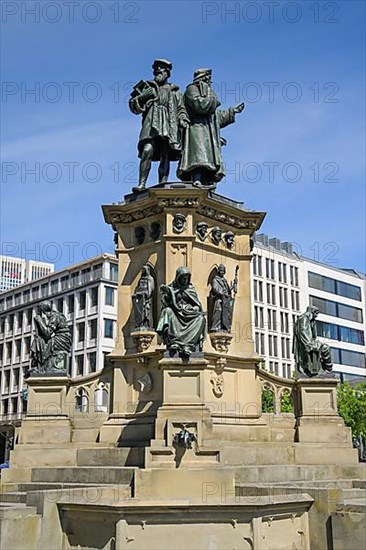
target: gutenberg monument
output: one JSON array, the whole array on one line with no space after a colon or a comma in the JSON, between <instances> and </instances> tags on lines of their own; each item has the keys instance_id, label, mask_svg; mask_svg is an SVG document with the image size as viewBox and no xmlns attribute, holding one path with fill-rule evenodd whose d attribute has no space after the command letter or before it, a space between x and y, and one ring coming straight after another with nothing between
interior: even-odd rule
<instances>
[{"instance_id":1,"label":"gutenberg monument","mask_svg":"<svg viewBox=\"0 0 366 550\"><path fill-rule=\"evenodd\" d=\"M256 350L253 340L254 306L250 287L253 235L261 226L266 214L215 191L224 174L224 128L238 121L243 159L250 139L239 116L245 105L223 106L213 88L211 69L193 69L193 80L182 93L170 80L173 64L164 58L153 60L153 78L139 81L132 89L129 108L136 116L137 151L140 162L139 179L123 198L102 206L104 218L115 234L115 252L118 259L118 306L114 348L101 371L70 379L64 366L72 342L66 318L45 301L34 322L31 373L27 380L28 408L17 431L8 469L2 470L0 501L0 548L131 550L230 550L322 550L363 549L365 540L363 503L364 471L358 463L358 451L352 448L351 433L338 413L336 390L338 382L332 372L329 348L316 337L316 309L311 307L297 320L294 331L294 351L298 374L295 379L282 378L263 370L263 358ZM172 162L176 162L178 181L169 176ZM260 325L257 336L267 345ZM153 162L158 163L157 175L150 170Z\"/></svg>"}]
</instances>

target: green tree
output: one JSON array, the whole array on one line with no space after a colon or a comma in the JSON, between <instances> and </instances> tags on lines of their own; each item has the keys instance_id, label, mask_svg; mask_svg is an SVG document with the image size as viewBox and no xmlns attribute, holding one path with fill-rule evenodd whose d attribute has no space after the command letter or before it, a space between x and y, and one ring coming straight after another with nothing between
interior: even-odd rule
<instances>
[{"instance_id":1,"label":"green tree","mask_svg":"<svg viewBox=\"0 0 366 550\"><path fill-rule=\"evenodd\" d=\"M356 437L361 434L366 438L366 383L359 383L356 387L352 387L349 383L341 383L337 389L337 393L338 411L344 420L346 425L352 428L352 436Z\"/></svg>"},{"instance_id":2,"label":"green tree","mask_svg":"<svg viewBox=\"0 0 366 550\"><path fill-rule=\"evenodd\" d=\"M286 390L282 392L280 400L281 404L281 412L285 413L289 413L293 412L293 406L290 391Z\"/></svg>"},{"instance_id":3,"label":"green tree","mask_svg":"<svg viewBox=\"0 0 366 550\"><path fill-rule=\"evenodd\" d=\"M271 389L267 386L265 386L262 390L262 412L265 413L269 413L274 412L274 393L272 389Z\"/></svg>"}]
</instances>

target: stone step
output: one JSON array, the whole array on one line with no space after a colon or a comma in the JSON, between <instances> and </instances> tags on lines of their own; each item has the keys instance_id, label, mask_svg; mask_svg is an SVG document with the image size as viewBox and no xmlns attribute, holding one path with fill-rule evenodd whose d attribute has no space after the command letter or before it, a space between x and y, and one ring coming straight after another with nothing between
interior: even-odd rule
<instances>
[{"instance_id":1,"label":"stone step","mask_svg":"<svg viewBox=\"0 0 366 550\"><path fill-rule=\"evenodd\" d=\"M337 510L339 512L352 514L353 513L361 513L365 515L366 513L366 500L365 498L362 498L358 499L354 499L346 500L340 504L338 505Z\"/></svg>"},{"instance_id":2,"label":"stone step","mask_svg":"<svg viewBox=\"0 0 366 550\"><path fill-rule=\"evenodd\" d=\"M27 506L23 503L0 503L0 522L5 519L14 519L25 518L29 516L37 516L37 512L36 507L31 506Z\"/></svg>"},{"instance_id":3,"label":"stone step","mask_svg":"<svg viewBox=\"0 0 366 550\"><path fill-rule=\"evenodd\" d=\"M359 465L311 465L306 464L302 465L256 465L235 467L235 477L236 483L246 483L250 482L257 483L284 483L292 481L305 481L309 482L333 479L333 480L350 478L351 479L364 478L364 468Z\"/></svg>"},{"instance_id":4,"label":"stone step","mask_svg":"<svg viewBox=\"0 0 366 550\"><path fill-rule=\"evenodd\" d=\"M70 488L72 489L82 487L95 487L95 483L50 483L39 481L30 482L28 483L9 483L4 486L4 490L6 487L6 491L0 492L0 498L2 494L14 492L22 492L27 493L30 491L54 491L66 489ZM108 487L111 485L108 483L98 483L98 487ZM0 486L2 490L3 486Z\"/></svg>"},{"instance_id":5,"label":"stone step","mask_svg":"<svg viewBox=\"0 0 366 550\"><path fill-rule=\"evenodd\" d=\"M133 466L142 467L144 464L145 449L142 447L122 447L120 448L82 449L77 452L77 466Z\"/></svg>"},{"instance_id":6,"label":"stone step","mask_svg":"<svg viewBox=\"0 0 366 550\"><path fill-rule=\"evenodd\" d=\"M94 467L91 466L87 467L76 467L54 468L33 468L31 475L31 481L36 482L55 482L89 484L99 485L100 484L119 484L123 485L132 483L134 476L135 469L131 467Z\"/></svg>"},{"instance_id":7,"label":"stone step","mask_svg":"<svg viewBox=\"0 0 366 550\"><path fill-rule=\"evenodd\" d=\"M343 489L343 497L344 501L347 500L356 498L358 499L362 498L366 499L366 489L362 488L351 488L349 489Z\"/></svg>"},{"instance_id":8,"label":"stone step","mask_svg":"<svg viewBox=\"0 0 366 550\"><path fill-rule=\"evenodd\" d=\"M260 483L247 482L243 485L244 484L238 484L251 488L260 486L261 487L285 487L289 488L294 487L310 487L322 489L326 489L330 490L335 487L341 489L353 489L353 483L359 480L347 479L325 479L321 480L312 480L310 481L298 480L282 482L265 482L261 481Z\"/></svg>"},{"instance_id":9,"label":"stone step","mask_svg":"<svg viewBox=\"0 0 366 550\"><path fill-rule=\"evenodd\" d=\"M14 504L10 503L0 503L0 550L8 550L12 549L17 550L23 549L32 550L40 549L41 516L37 514L36 508L32 506L27 506L21 503Z\"/></svg>"},{"instance_id":10,"label":"stone step","mask_svg":"<svg viewBox=\"0 0 366 550\"><path fill-rule=\"evenodd\" d=\"M1 493L0 496L0 502L3 503L26 503L27 492L9 492L7 493Z\"/></svg>"},{"instance_id":11,"label":"stone step","mask_svg":"<svg viewBox=\"0 0 366 550\"><path fill-rule=\"evenodd\" d=\"M364 478L365 479L355 480L353 482L353 486L359 488L365 488L366 490L366 479ZM365 466L364 477L366 476L366 464Z\"/></svg>"},{"instance_id":12,"label":"stone step","mask_svg":"<svg viewBox=\"0 0 366 550\"><path fill-rule=\"evenodd\" d=\"M72 431L72 437L71 435L72 442L76 443L83 442L93 442L96 444L99 435L100 429L98 428L93 429L89 428L85 429L85 428L81 429L76 429Z\"/></svg>"},{"instance_id":13,"label":"stone step","mask_svg":"<svg viewBox=\"0 0 366 550\"><path fill-rule=\"evenodd\" d=\"M76 466L77 447L71 448L63 448L61 453L60 448L48 448L46 451L42 448L32 448L32 446L24 445L21 447L17 446L15 450L10 453L10 468L32 468L37 467Z\"/></svg>"},{"instance_id":14,"label":"stone step","mask_svg":"<svg viewBox=\"0 0 366 550\"><path fill-rule=\"evenodd\" d=\"M220 452L220 464L229 466L238 465L294 465L329 465L332 456L336 457L337 464L358 464L358 459L357 450L349 447L328 447L325 449L322 445L288 444L278 446L277 443L260 446L256 445L233 445L227 444L219 446Z\"/></svg>"}]
</instances>

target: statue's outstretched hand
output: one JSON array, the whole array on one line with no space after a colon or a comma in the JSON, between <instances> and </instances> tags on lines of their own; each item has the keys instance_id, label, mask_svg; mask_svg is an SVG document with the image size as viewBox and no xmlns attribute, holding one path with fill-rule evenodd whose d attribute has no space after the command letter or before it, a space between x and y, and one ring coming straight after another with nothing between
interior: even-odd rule
<instances>
[{"instance_id":1,"label":"statue's outstretched hand","mask_svg":"<svg viewBox=\"0 0 366 550\"><path fill-rule=\"evenodd\" d=\"M237 113L241 113L245 108L245 103L243 103L245 102L241 103L234 107L234 112Z\"/></svg>"}]
</instances>

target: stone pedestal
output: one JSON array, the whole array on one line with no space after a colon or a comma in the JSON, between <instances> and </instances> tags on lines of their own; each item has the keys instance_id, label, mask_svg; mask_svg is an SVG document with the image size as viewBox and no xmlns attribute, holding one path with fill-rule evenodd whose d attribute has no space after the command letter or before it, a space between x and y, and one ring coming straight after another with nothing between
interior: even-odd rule
<instances>
[{"instance_id":1,"label":"stone pedestal","mask_svg":"<svg viewBox=\"0 0 366 550\"><path fill-rule=\"evenodd\" d=\"M19 443L29 443L34 444L71 442L71 427L67 399L67 393L70 383L69 377L65 376L41 376L33 375L27 379L29 390L27 416L19 430Z\"/></svg>"},{"instance_id":2,"label":"stone pedestal","mask_svg":"<svg viewBox=\"0 0 366 550\"><path fill-rule=\"evenodd\" d=\"M295 399L296 431L295 440L304 443L327 443L343 445L348 447L352 445L350 428L346 427L343 420L339 415L337 409L337 403L336 390L338 382L337 378L323 377L315 377L313 378L298 378L295 389Z\"/></svg>"},{"instance_id":3,"label":"stone pedestal","mask_svg":"<svg viewBox=\"0 0 366 550\"><path fill-rule=\"evenodd\" d=\"M124 203L104 206L103 211L107 223L111 224L118 236L116 252L119 260L118 325L116 348L110 357L114 367L113 410L101 430L100 441L126 445L130 443L145 444L153 449L147 456L147 461L156 460L158 449L173 452L172 440L181 425L188 425L199 441L193 460L206 448L210 456L218 457L217 445L209 442L223 438L247 440L258 436L256 421L267 438L268 429L265 422L260 420L260 385L256 376L256 364L262 359L254 354L252 335L250 270L251 250L250 237L261 225L265 213L246 210L242 204L189 184L169 183L150 188L140 194L127 196ZM163 284L169 284L174 280L176 269L182 266L188 267L192 274L191 282L196 289L204 311L210 316L210 282L217 267L223 263L226 267L228 280L233 280L238 265L238 280L231 334L218 332L206 336L202 353L193 355L185 361L178 357L164 356L165 349L154 331L135 331L132 322L132 298L139 280L142 266L148 264L155 283L155 294L152 309L155 313L154 328L161 312L159 288ZM229 232L234 234L234 244L229 246L223 237ZM204 221L208 229L205 236L196 230ZM211 232L219 226L222 239L214 239ZM178 218L184 222L177 227L174 221Z\"/></svg>"}]
</instances>

